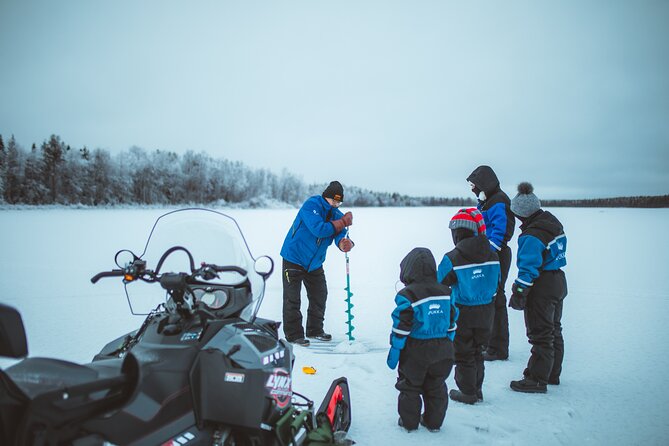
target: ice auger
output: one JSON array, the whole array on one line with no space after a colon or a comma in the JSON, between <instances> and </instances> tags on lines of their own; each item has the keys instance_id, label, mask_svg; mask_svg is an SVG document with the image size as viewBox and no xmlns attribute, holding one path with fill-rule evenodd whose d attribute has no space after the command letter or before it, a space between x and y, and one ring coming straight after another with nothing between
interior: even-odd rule
<instances>
[{"instance_id":1,"label":"ice auger","mask_svg":"<svg viewBox=\"0 0 669 446\"><path fill-rule=\"evenodd\" d=\"M347 333L349 342L355 340L355 339L352 333L355 327L351 324L354 317L351 311L354 305L351 302L351 298L353 295L352 291L351 293L350 280L349 255L345 252L346 264L346 288L347 296L345 300L347 306L346 310L348 330Z\"/></svg>"}]
</instances>

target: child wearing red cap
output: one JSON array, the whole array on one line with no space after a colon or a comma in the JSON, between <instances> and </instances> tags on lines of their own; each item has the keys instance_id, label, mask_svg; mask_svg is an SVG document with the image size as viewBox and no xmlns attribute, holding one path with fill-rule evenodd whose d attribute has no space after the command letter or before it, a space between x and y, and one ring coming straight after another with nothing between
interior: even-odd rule
<instances>
[{"instance_id":1,"label":"child wearing red cap","mask_svg":"<svg viewBox=\"0 0 669 446\"><path fill-rule=\"evenodd\" d=\"M437 274L438 282L448 285L453 289L451 295L460 313L454 342L455 354L455 379L458 389L452 389L449 394L451 399L468 404L474 404L483 399L482 390L484 375L484 367L483 350L491 333L494 311L494 300L500 279L500 264L497 254L490 250L483 216L476 208L460 209L451 220L449 224L455 246L453 250L445 254L438 267Z\"/></svg>"}]
</instances>

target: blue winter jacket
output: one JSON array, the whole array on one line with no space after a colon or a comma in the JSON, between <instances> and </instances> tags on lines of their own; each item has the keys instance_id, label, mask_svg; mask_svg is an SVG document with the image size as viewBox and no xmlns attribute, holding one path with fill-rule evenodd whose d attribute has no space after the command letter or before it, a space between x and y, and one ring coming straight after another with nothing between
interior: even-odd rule
<instances>
[{"instance_id":1,"label":"blue winter jacket","mask_svg":"<svg viewBox=\"0 0 669 446\"><path fill-rule=\"evenodd\" d=\"M403 259L400 265L400 279L406 286L395 297L396 307L391 315L393 323L390 339L391 346L403 350L408 336L417 339L427 339L448 338L453 341L457 327L456 323L458 312L450 295L450 288L436 282L436 263L430 250L426 248L415 248Z\"/></svg>"},{"instance_id":2,"label":"blue winter jacket","mask_svg":"<svg viewBox=\"0 0 669 446\"><path fill-rule=\"evenodd\" d=\"M500 184L495 172L488 166L481 166L474 170L467 180L475 184L476 187L485 193L486 197L485 201L478 201L477 207L483 215L486 226L486 235L489 241L491 250L496 252L501 250L506 245L513 235L515 227L515 218L510 209L510 199L500 188Z\"/></svg>"},{"instance_id":3,"label":"blue winter jacket","mask_svg":"<svg viewBox=\"0 0 669 446\"><path fill-rule=\"evenodd\" d=\"M515 219L510 211L510 202L507 196L503 192L499 191L500 192L484 202L479 202L477 207L483 215L486 226L486 235L489 241L490 247L493 251L500 251L512 237L514 231Z\"/></svg>"},{"instance_id":4,"label":"blue winter jacket","mask_svg":"<svg viewBox=\"0 0 669 446\"><path fill-rule=\"evenodd\" d=\"M484 305L492 302L496 293L500 277L500 265L497 254L490 251L488 241L485 235L479 235L459 241L453 250L445 254L437 269L437 280L442 283L451 286L452 292L451 296L456 304L469 306Z\"/></svg>"},{"instance_id":5,"label":"blue winter jacket","mask_svg":"<svg viewBox=\"0 0 669 446\"><path fill-rule=\"evenodd\" d=\"M566 255L567 239L561 223L549 212L540 210L537 214L533 215L521 225L521 233L518 239L518 251L517 255L518 277L515 282L524 286L531 287L542 271L552 271L560 269L566 265Z\"/></svg>"},{"instance_id":6,"label":"blue winter jacket","mask_svg":"<svg viewBox=\"0 0 669 446\"><path fill-rule=\"evenodd\" d=\"M339 242L347 233L346 229L337 234L330 221L337 220L343 217L343 213L329 204L321 195L311 197L304 202L285 238L280 254L285 260L299 265L309 272L313 271L321 267L325 261L327 248L334 242L338 246Z\"/></svg>"}]
</instances>

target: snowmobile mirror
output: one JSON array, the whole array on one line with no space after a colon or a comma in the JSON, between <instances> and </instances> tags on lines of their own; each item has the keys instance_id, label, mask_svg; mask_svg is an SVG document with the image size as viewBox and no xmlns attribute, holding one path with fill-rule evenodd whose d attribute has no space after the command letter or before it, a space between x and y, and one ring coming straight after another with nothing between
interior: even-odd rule
<instances>
[{"instance_id":1,"label":"snowmobile mirror","mask_svg":"<svg viewBox=\"0 0 669 446\"><path fill-rule=\"evenodd\" d=\"M114 261L119 268L124 269L135 261L138 257L133 253L129 250L121 250L116 253Z\"/></svg>"},{"instance_id":2,"label":"snowmobile mirror","mask_svg":"<svg viewBox=\"0 0 669 446\"><path fill-rule=\"evenodd\" d=\"M0 356L15 358L21 358L28 355L28 350L24 325L20 314L15 308L0 304Z\"/></svg>"},{"instance_id":3,"label":"snowmobile mirror","mask_svg":"<svg viewBox=\"0 0 669 446\"><path fill-rule=\"evenodd\" d=\"M264 278L269 277L273 271L274 266L274 262L270 257L265 255L260 257L255 260L254 268L256 272Z\"/></svg>"}]
</instances>

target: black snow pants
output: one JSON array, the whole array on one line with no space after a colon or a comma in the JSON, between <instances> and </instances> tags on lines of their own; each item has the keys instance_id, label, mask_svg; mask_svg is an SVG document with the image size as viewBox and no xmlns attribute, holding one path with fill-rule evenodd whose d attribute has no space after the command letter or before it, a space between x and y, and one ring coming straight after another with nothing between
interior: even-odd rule
<instances>
[{"instance_id":1,"label":"black snow pants","mask_svg":"<svg viewBox=\"0 0 669 446\"><path fill-rule=\"evenodd\" d=\"M561 321L563 309L563 301L567 294L567 284L564 272L560 270L554 271L543 271L534 283L528 296L526 307L524 311L526 330L529 342L532 346L531 353L524 375L542 383L552 382L560 378L564 353L564 344Z\"/></svg>"},{"instance_id":2,"label":"black snow pants","mask_svg":"<svg viewBox=\"0 0 669 446\"><path fill-rule=\"evenodd\" d=\"M498 253L501 271L501 280L495 297L494 314L492 329L487 345L489 354L495 354L502 358L507 358L509 350L509 329L507 303L505 292L505 286L510 268L512 258L511 249L505 245Z\"/></svg>"},{"instance_id":3,"label":"black snow pants","mask_svg":"<svg viewBox=\"0 0 669 446\"><path fill-rule=\"evenodd\" d=\"M405 347L401 352L398 370L398 378L395 386L400 392L398 399L398 412L406 429L416 429L419 425L421 414L421 406L423 406L424 422L428 428L435 429L440 428L443 422L448 405L447 388L445 381L449 375L453 366L453 343L447 338L423 340L408 338Z\"/></svg>"},{"instance_id":4,"label":"black snow pants","mask_svg":"<svg viewBox=\"0 0 669 446\"><path fill-rule=\"evenodd\" d=\"M301 307L301 291L303 282L306 289L308 302L306 331L307 337L323 333L324 319L327 296L327 285L323 268L308 272L302 266L284 260L282 269L283 285L283 328L286 339L290 341L305 337Z\"/></svg>"},{"instance_id":5,"label":"black snow pants","mask_svg":"<svg viewBox=\"0 0 669 446\"><path fill-rule=\"evenodd\" d=\"M490 334L494 312L494 302L484 305L472 306L458 305L459 313L456 335L454 340L455 356L455 382L462 393L469 395L477 395L477 391L482 391L485 367L482 352Z\"/></svg>"}]
</instances>

